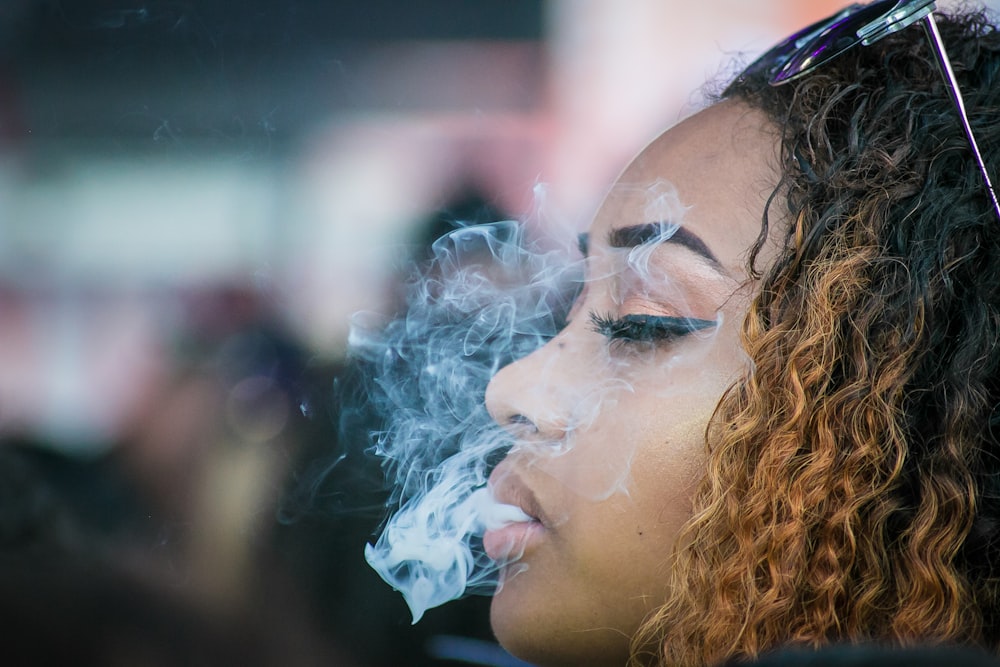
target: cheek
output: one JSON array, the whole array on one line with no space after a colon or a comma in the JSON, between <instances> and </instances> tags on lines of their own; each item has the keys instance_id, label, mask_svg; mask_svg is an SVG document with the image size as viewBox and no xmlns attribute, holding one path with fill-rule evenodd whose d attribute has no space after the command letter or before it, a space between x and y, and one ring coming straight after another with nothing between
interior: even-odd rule
<instances>
[{"instance_id":1,"label":"cheek","mask_svg":"<svg viewBox=\"0 0 1000 667\"><path fill-rule=\"evenodd\" d=\"M669 534L690 516L692 494L705 473L708 449L706 429L724 392L744 367L738 355L728 355L725 363L710 364L705 367L672 373L661 382L638 387L635 398L628 411L630 440L634 443L629 488L631 498L644 521Z\"/></svg>"},{"instance_id":2,"label":"cheek","mask_svg":"<svg viewBox=\"0 0 1000 667\"><path fill-rule=\"evenodd\" d=\"M637 434L638 445L633 459L632 472L633 499L638 503L649 503L654 513L679 511L686 518L690 510L690 498L694 488L704 474L706 458L705 430L716 403L700 403L679 398L672 405L664 407L646 420L644 430ZM664 518L657 516L655 520Z\"/></svg>"},{"instance_id":3,"label":"cheek","mask_svg":"<svg viewBox=\"0 0 1000 667\"><path fill-rule=\"evenodd\" d=\"M637 492L653 497L668 495L672 505L683 499L683 508L688 508L687 498L704 473L707 450L706 430L721 397L746 366L738 349L728 347L729 332L723 332L715 340L690 354L644 360L618 376L629 389L604 393L602 403L595 417L569 438L564 455L553 461L553 476L590 500L602 500L618 493L634 499Z\"/></svg>"}]
</instances>

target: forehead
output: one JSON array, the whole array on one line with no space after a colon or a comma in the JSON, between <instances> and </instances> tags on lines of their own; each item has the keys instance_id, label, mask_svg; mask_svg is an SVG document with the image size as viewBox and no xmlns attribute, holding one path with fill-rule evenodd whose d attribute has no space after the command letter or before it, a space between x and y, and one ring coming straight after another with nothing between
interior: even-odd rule
<instances>
[{"instance_id":1,"label":"forehead","mask_svg":"<svg viewBox=\"0 0 1000 667\"><path fill-rule=\"evenodd\" d=\"M724 101L694 115L658 137L628 166L607 196L590 230L591 245L603 244L612 229L653 222L679 223L704 241L728 272L735 277L744 275L746 254L758 236L766 200L778 183L776 130L763 113L736 101Z\"/></svg>"}]
</instances>

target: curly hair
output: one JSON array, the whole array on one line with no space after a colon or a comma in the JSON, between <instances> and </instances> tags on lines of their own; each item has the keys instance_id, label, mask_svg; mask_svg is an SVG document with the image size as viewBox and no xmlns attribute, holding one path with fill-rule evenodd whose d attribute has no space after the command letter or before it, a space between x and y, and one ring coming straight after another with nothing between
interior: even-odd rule
<instances>
[{"instance_id":1,"label":"curly hair","mask_svg":"<svg viewBox=\"0 0 1000 667\"><path fill-rule=\"evenodd\" d=\"M709 464L675 555L669 601L649 618L633 641L633 664L705 665L736 656L752 657L783 644L819 646L835 642L922 643L973 643L997 650L1000 637L1000 225L931 50L915 26L866 47L855 48L793 84L773 88L758 74L742 75L722 94L764 111L781 131L781 183L763 216L761 236L748 264L760 286L741 331L752 369L723 396L708 430ZM1000 33L982 12L937 15L987 165L1000 176ZM771 226L782 232L783 249L775 263L758 272L757 256Z\"/></svg>"}]
</instances>

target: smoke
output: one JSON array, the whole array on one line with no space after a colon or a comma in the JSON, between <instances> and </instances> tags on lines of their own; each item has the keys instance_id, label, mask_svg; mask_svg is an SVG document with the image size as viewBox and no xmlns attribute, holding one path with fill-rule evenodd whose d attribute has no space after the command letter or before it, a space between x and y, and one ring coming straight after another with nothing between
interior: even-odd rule
<instances>
[{"instance_id":1,"label":"smoke","mask_svg":"<svg viewBox=\"0 0 1000 667\"><path fill-rule=\"evenodd\" d=\"M484 405L485 386L501 367L541 346L559 331L581 277L579 262L568 262L564 252L543 250L527 243L520 226L512 221L460 228L435 242L431 264L409 286L405 315L388 323L355 319L349 342L353 354L369 364L372 382L367 399L384 420L384 428L376 434L374 452L382 459L387 481L393 489L388 508L393 512L376 543L365 548L366 559L385 581L402 593L416 621L430 608L469 593L491 594L497 585L499 564L484 554L481 535L488 529L527 518L519 508L495 502L485 487L489 472L514 444L509 435L492 421Z\"/></svg>"},{"instance_id":2,"label":"smoke","mask_svg":"<svg viewBox=\"0 0 1000 667\"><path fill-rule=\"evenodd\" d=\"M688 302L693 277L675 276L669 264L656 261L653 251L676 234L687 211L670 183L658 182L644 188L620 187L609 196L645 197L642 222L616 231L611 250L592 257L586 271L588 286L613 313L581 313L594 319L595 335L577 344L588 346L585 356L543 355L530 364L531 376L517 389L535 424L545 423L532 440L519 443L491 420L484 403L486 386L501 368L541 347L558 333L583 282L582 261L570 262L564 252L544 251L527 243L516 222L464 227L435 242L431 265L410 286L405 315L388 323L356 321L349 340L354 354L369 364L373 384L367 398L385 421L374 446L393 491L389 504L391 515L376 543L366 547L366 559L385 581L402 593L416 622L427 609L469 593L492 594L504 579L522 571L520 538L539 523L557 526L568 516L530 517L521 508L496 502L486 484L493 468L509 453L574 494L596 503L618 493L627 495L636 441L592 436L595 421L645 396L669 402L686 388L663 379L676 366L698 374L723 319L718 311L712 320L684 316L703 311ZM688 334L707 343L676 354L660 342ZM670 303L678 316L645 318L642 304ZM482 539L486 536L496 560L489 558ZM506 469L498 471L495 482L502 487ZM521 524L509 531L493 531L509 524ZM692 244L690 234L676 243Z\"/></svg>"}]
</instances>

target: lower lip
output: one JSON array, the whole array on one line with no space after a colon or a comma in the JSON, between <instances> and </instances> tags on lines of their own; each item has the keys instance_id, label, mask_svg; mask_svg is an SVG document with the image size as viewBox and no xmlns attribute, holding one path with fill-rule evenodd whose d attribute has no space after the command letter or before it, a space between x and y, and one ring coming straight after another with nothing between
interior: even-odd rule
<instances>
[{"instance_id":1,"label":"lower lip","mask_svg":"<svg viewBox=\"0 0 1000 667\"><path fill-rule=\"evenodd\" d=\"M511 523L497 529L486 531L483 537L483 546L488 556L494 560L501 561L511 561L519 558L541 539L545 531L543 525L537 521Z\"/></svg>"}]
</instances>

